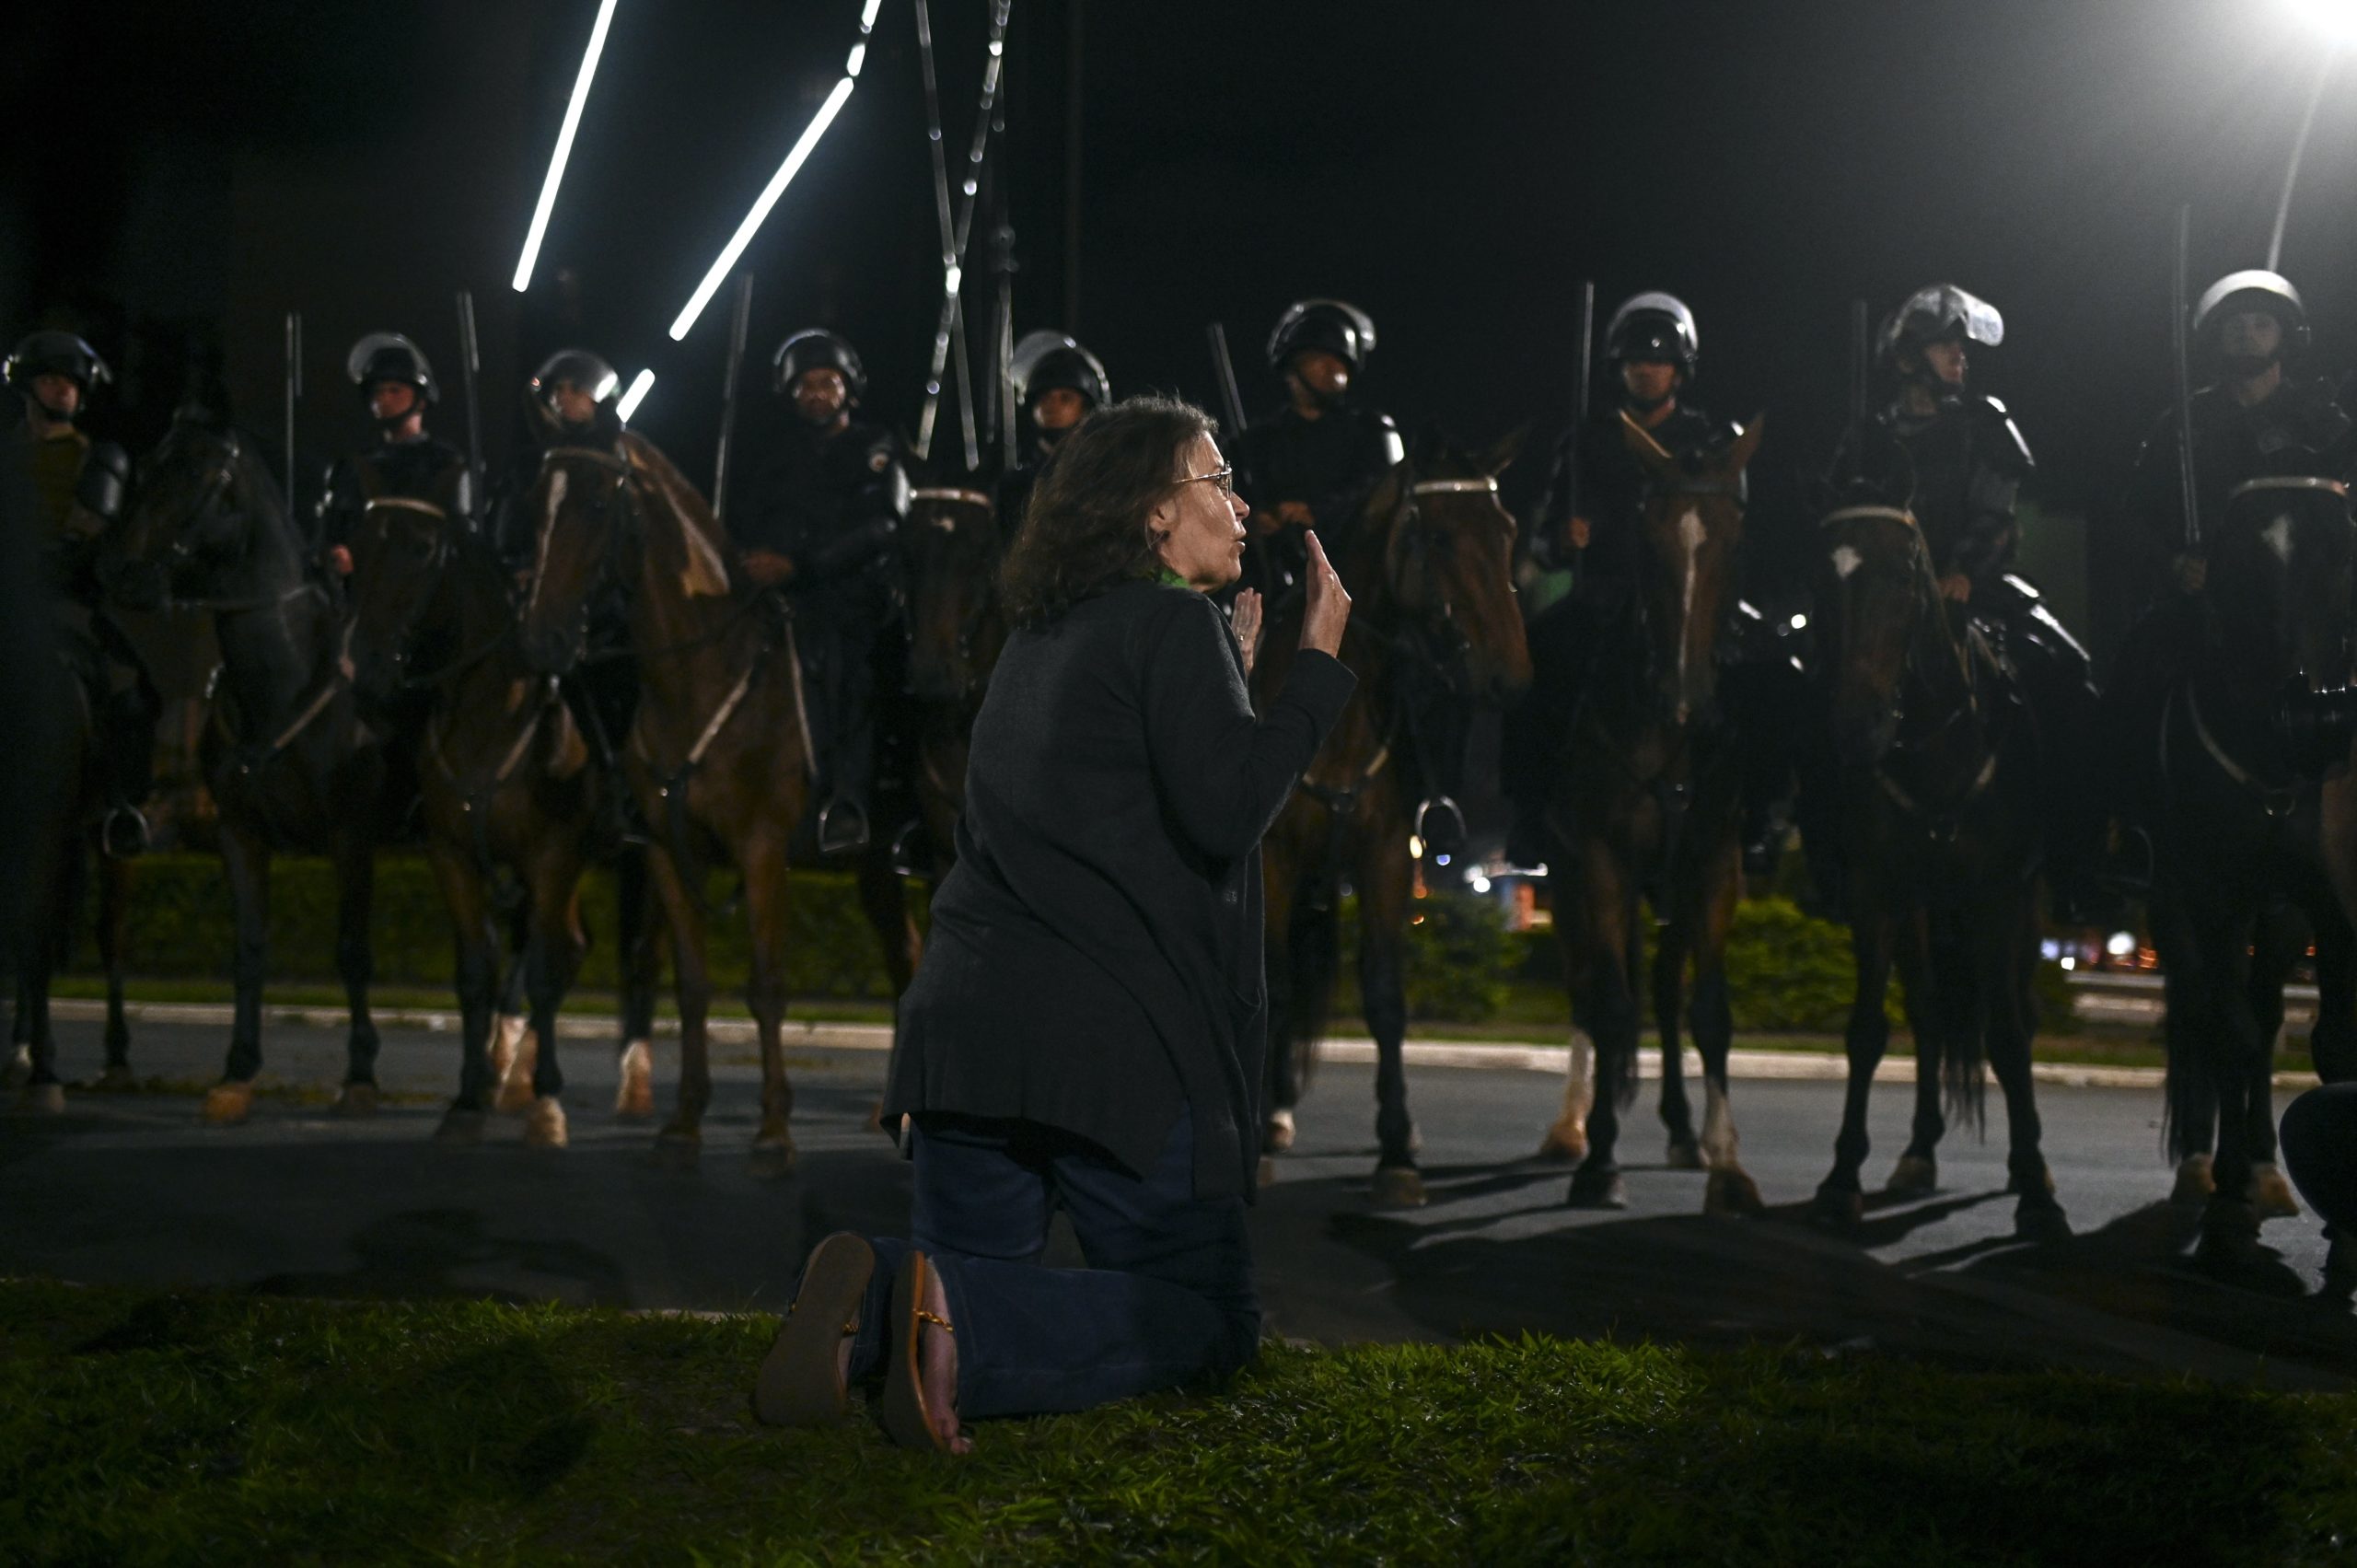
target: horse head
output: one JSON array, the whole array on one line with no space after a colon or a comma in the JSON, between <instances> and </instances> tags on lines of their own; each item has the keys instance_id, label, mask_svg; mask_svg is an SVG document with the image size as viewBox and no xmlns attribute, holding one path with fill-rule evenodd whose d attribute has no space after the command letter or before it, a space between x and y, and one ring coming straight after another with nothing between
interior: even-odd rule
<instances>
[{"instance_id":1,"label":"horse head","mask_svg":"<svg viewBox=\"0 0 2357 1568\"><path fill-rule=\"evenodd\" d=\"M273 575L300 576L300 554L277 487L255 450L235 429L201 415L178 417L164 439L141 465L134 499L102 551L99 570L111 597L132 610L154 610L178 599L215 599L254 591L262 585L250 580L274 566Z\"/></svg>"},{"instance_id":2,"label":"horse head","mask_svg":"<svg viewBox=\"0 0 2357 1568\"><path fill-rule=\"evenodd\" d=\"M459 543L459 525L441 506L403 497L381 497L371 503L349 544L354 562L351 634L348 648L358 691L372 703L389 702L399 692L424 639Z\"/></svg>"},{"instance_id":3,"label":"horse head","mask_svg":"<svg viewBox=\"0 0 2357 1568\"><path fill-rule=\"evenodd\" d=\"M1646 634L1648 683L1661 719L1678 726L1709 710L1714 700L1718 633L1728 610L1744 514L1743 475L1758 447L1763 426L1757 417L1726 450L1682 462L1625 412L1622 416L1624 441L1648 479L1642 520L1638 593Z\"/></svg>"},{"instance_id":4,"label":"horse head","mask_svg":"<svg viewBox=\"0 0 2357 1568\"><path fill-rule=\"evenodd\" d=\"M622 560L638 537L630 467L625 460L594 448L560 447L545 452L538 477L521 503L523 516L532 520L535 543L517 633L529 668L543 675L569 674L586 652L592 609L611 592L626 591Z\"/></svg>"},{"instance_id":5,"label":"horse head","mask_svg":"<svg viewBox=\"0 0 2357 1568\"><path fill-rule=\"evenodd\" d=\"M1425 435L1371 496L1366 516L1382 540L1384 596L1401 630L1420 641L1462 696L1505 702L1527 687L1532 670L1512 575L1516 524L1498 499L1496 477L1516 456L1527 430L1517 428L1484 453L1469 454L1438 434Z\"/></svg>"},{"instance_id":6,"label":"horse head","mask_svg":"<svg viewBox=\"0 0 2357 1568\"><path fill-rule=\"evenodd\" d=\"M1004 621L997 615L996 575L1003 547L992 496L977 489L930 485L913 489L906 533L910 632L909 675L911 694L920 701L946 703L970 699L980 691L1004 636Z\"/></svg>"},{"instance_id":7,"label":"horse head","mask_svg":"<svg viewBox=\"0 0 2357 1568\"><path fill-rule=\"evenodd\" d=\"M2343 686L2351 675L2350 627L2357 557L2349 496L2341 482L2327 478L2268 476L2247 482L2234 492L2211 547L2205 597L2211 608L2216 646L2234 675L2272 687L2303 676L2316 688Z\"/></svg>"},{"instance_id":8,"label":"horse head","mask_svg":"<svg viewBox=\"0 0 2357 1568\"><path fill-rule=\"evenodd\" d=\"M1904 508L1878 504L1839 506L1820 519L1821 550L1814 587L1811 622L1819 650L1818 668L1828 684L1829 717L1837 757L1846 765L1862 766L1878 761L1895 743L1901 717L1905 684L1918 642L1930 632L1945 629L1927 541L1912 515Z\"/></svg>"}]
</instances>

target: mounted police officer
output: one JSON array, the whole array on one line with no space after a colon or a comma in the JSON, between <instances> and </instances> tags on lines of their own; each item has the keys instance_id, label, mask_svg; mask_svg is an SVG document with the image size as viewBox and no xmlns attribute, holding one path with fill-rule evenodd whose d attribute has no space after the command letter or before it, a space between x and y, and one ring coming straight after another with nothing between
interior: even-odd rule
<instances>
[{"instance_id":1,"label":"mounted police officer","mask_svg":"<svg viewBox=\"0 0 2357 1568\"><path fill-rule=\"evenodd\" d=\"M822 854L858 849L868 842L876 761L877 691L897 691L903 646L897 537L909 507L910 483L900 440L889 429L853 417L867 383L859 357L850 344L832 332L810 328L786 338L773 358L773 390L791 400L794 418L748 507L733 508L726 522L755 583L782 590L792 611L804 675L821 795L817 837Z\"/></svg>"},{"instance_id":2,"label":"mounted police officer","mask_svg":"<svg viewBox=\"0 0 2357 1568\"><path fill-rule=\"evenodd\" d=\"M99 840L106 853L120 858L139 854L148 844L148 830L142 809L152 784L153 749L162 703L139 655L106 610L99 575L99 548L121 513L130 475L129 459L118 445L94 441L77 427L96 388L112 379L107 365L87 342L68 331L42 330L21 340L5 364L5 381L22 397L37 502L48 531L42 551L64 629L97 718L106 811Z\"/></svg>"},{"instance_id":3,"label":"mounted police officer","mask_svg":"<svg viewBox=\"0 0 2357 1568\"><path fill-rule=\"evenodd\" d=\"M1015 348L1010 367L1017 403L1028 417L1032 438L1020 461L1003 475L997 488L997 509L1002 539L1010 540L1021 524L1025 505L1042 466L1071 430L1110 400L1109 378L1101 361L1070 336L1045 330L1028 334Z\"/></svg>"},{"instance_id":4,"label":"mounted police officer","mask_svg":"<svg viewBox=\"0 0 2357 1568\"><path fill-rule=\"evenodd\" d=\"M1692 311L1674 295L1646 291L1626 300L1608 320L1605 355L1618 385L1618 398L1559 440L1533 534L1532 553L1542 566L1576 559L1579 572L1573 591L1541 613L1527 629L1535 676L1527 696L1507 717L1502 738L1501 783L1515 812L1505 852L1510 862L1529 867L1549 859L1551 836L1545 823L1551 772L1566 741L1591 662L1605 633L1634 602L1648 476L1626 446L1624 418L1640 426L1683 465L1696 466L1733 444L1736 429L1686 401L1682 394L1698 368L1699 335Z\"/></svg>"},{"instance_id":5,"label":"mounted police officer","mask_svg":"<svg viewBox=\"0 0 2357 1568\"><path fill-rule=\"evenodd\" d=\"M2003 341L2003 319L1994 307L1950 283L1918 290L1883 322L1876 338L1877 365L1896 388L1892 401L1843 439L1829 473L1836 495L1866 495L1911 510L1925 539L1941 593L1986 630L2013 669L2038 726L2044 775L2046 870L2058 920L2086 924L2108 916L2110 900L2096 882L2103 826L2096 757L2098 702L2086 653L2015 568L2020 539L2017 496L2035 462L2018 428L2001 401L1968 389L1969 344L1995 347Z\"/></svg>"},{"instance_id":6,"label":"mounted police officer","mask_svg":"<svg viewBox=\"0 0 2357 1568\"><path fill-rule=\"evenodd\" d=\"M317 545L326 567L340 580L353 570L349 543L371 506L389 502L423 506L470 522L478 515L473 476L465 454L427 434L424 423L427 406L438 399L438 389L426 357L409 339L397 332L374 332L356 341L347 356L347 372L378 433L373 447L338 459L330 469L318 516Z\"/></svg>"},{"instance_id":7,"label":"mounted police officer","mask_svg":"<svg viewBox=\"0 0 2357 1568\"><path fill-rule=\"evenodd\" d=\"M1284 382L1288 400L1280 410L1242 432L1235 459L1237 487L1251 505L1256 532L1244 578L1275 591L1297 579L1306 555L1305 530L1317 528L1330 549L1376 482L1405 456L1398 427L1388 415L1351 401L1352 384L1364 374L1376 343L1376 327L1364 311L1340 300L1314 299L1294 303L1278 319L1266 346L1267 364Z\"/></svg>"}]
</instances>

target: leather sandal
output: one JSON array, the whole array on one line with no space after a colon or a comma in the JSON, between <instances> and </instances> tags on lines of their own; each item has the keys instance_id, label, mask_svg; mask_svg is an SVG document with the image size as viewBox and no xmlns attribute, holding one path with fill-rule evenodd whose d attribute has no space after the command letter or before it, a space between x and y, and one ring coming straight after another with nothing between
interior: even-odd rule
<instances>
[{"instance_id":1,"label":"leather sandal","mask_svg":"<svg viewBox=\"0 0 2357 1568\"><path fill-rule=\"evenodd\" d=\"M927 1323L954 1335L953 1324L923 1307L935 1270L923 1253L911 1250L896 1272L888 1323L889 1358L881 1406L882 1421L888 1434L900 1446L924 1451L949 1453L949 1445L934 1423L924 1390L922 1360L922 1332Z\"/></svg>"},{"instance_id":2,"label":"leather sandal","mask_svg":"<svg viewBox=\"0 0 2357 1568\"><path fill-rule=\"evenodd\" d=\"M758 1373L752 1400L757 1419L767 1425L818 1426L837 1423L849 1414L849 1396L841 1369L842 1342L857 1334L862 1303L875 1268L875 1253L863 1237L842 1231L825 1237L810 1254L792 1306Z\"/></svg>"}]
</instances>

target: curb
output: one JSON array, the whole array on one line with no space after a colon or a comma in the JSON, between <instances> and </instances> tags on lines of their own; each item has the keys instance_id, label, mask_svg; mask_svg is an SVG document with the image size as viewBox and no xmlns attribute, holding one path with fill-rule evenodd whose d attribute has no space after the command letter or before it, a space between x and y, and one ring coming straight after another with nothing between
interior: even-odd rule
<instances>
[{"instance_id":1,"label":"curb","mask_svg":"<svg viewBox=\"0 0 2357 1568\"><path fill-rule=\"evenodd\" d=\"M1521 1071L1563 1076L1570 1071L1570 1047L1535 1042L1408 1041L1403 1051L1410 1066ZM1847 1079L1847 1059L1836 1052L1735 1048L1729 1054L1731 1079L1835 1082ZM783 1033L784 1046L885 1052L891 1049L892 1028L886 1025L786 1019ZM2061 1086L2157 1089L2165 1082L2162 1068L2043 1062L2033 1064L2034 1081ZM130 1021L226 1028L233 1010L223 1005L130 1003L125 1009ZM380 1027L453 1033L460 1027L457 1012L434 1009L392 1009L374 1014ZM264 1007L265 1025L321 1028L340 1028L347 1019L342 1008L305 1006ZM559 1022L561 1039L611 1040L616 1028L612 1015L567 1014ZM1324 1060L1362 1064L1376 1062L1376 1042L1364 1037L1339 1037L1324 1041L1319 1050ZM749 1019L714 1018L707 1028L713 1043L752 1044L756 1039L754 1024ZM1894 1051L1876 1069L1876 1083L1913 1084L1917 1075L1912 1055ZM103 1021L104 1004L94 1000L61 1000L52 1004L54 1016L80 1021ZM2283 1072L2273 1078L2278 1088L2313 1087L2313 1074ZM1643 1051L1638 1074L1643 1080L1660 1077L1659 1051ZM1699 1077L1701 1059L1690 1046L1682 1052L1685 1074ZM663 1016L656 1023L657 1036L677 1037L677 1019Z\"/></svg>"}]
</instances>

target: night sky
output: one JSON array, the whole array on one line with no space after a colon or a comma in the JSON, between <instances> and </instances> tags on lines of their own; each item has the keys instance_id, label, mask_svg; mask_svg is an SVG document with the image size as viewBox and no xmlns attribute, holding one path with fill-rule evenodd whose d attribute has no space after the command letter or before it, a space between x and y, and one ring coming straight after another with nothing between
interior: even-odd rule
<instances>
[{"instance_id":1,"label":"night sky","mask_svg":"<svg viewBox=\"0 0 2357 1568\"><path fill-rule=\"evenodd\" d=\"M1840 421L1847 301L1863 295L1879 314L1920 284L1952 279L2003 308L2008 342L1976 362L1978 382L2011 403L2039 458L2038 502L2096 519L2090 574L2101 592L2106 508L2166 389L2168 246L2176 204L2195 206L2194 285L2263 259L2278 184L2325 43L2292 0L1985 0L1981 3L1328 4L1085 5L1078 319L1063 323L1067 27L1074 0L1012 0L1006 182L1016 248L1016 330L1068 324L1106 359L1118 390L1166 388L1213 402L1203 324L1228 321L1254 410L1275 400L1258 351L1274 314L1300 295L1337 294L1373 312L1383 343L1364 391L1411 429L1432 421L1479 442L1527 419L1550 436L1570 404L1574 279L1596 278L1601 309L1642 287L1677 291L1699 314L1703 349L1694 400L1730 416L1769 415L1757 532L1769 554L1795 537L1797 479L1820 467ZM455 383L454 288L474 289L486 330L486 425L494 459L514 442L516 381L545 351L576 340L661 378L636 424L697 475L710 472L726 319L725 296L679 345L663 331L834 77L856 29L857 0L622 0L530 296L506 286L596 3L428 4L79 6L0 23L0 82L20 116L0 180L0 331L55 320L85 328L127 378L100 424L151 441L190 375L217 377L241 422L276 431L281 312L300 308L308 327L307 461L366 435L338 366L351 339L377 326L410 331ZM859 90L752 247L757 363L795 326L834 325L866 354L875 414L912 426L940 278L911 5L887 0ZM2342 71L2319 113L2286 244L2285 269L2309 296L2328 374L2357 362L2357 68ZM970 131L985 0L934 0L952 161ZM2073 601L2071 562L2032 547Z\"/></svg>"}]
</instances>

